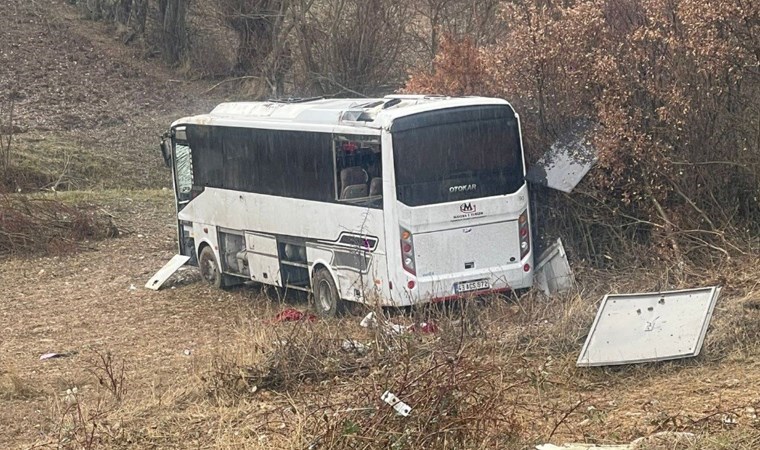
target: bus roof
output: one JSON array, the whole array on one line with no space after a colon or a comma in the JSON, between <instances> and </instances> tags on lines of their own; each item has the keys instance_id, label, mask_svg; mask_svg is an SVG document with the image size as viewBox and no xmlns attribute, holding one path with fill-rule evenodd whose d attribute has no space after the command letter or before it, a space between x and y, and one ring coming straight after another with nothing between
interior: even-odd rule
<instances>
[{"instance_id":1,"label":"bus roof","mask_svg":"<svg viewBox=\"0 0 760 450\"><path fill-rule=\"evenodd\" d=\"M436 109L487 104L508 104L505 100L481 97L450 97L415 95L390 95L382 98L338 99L295 99L280 101L235 102L221 103L208 114L188 117L175 121L171 127L189 124L294 130L332 132L342 128L346 132L362 132L370 134L378 134L380 129L389 125L395 118Z\"/></svg>"}]
</instances>

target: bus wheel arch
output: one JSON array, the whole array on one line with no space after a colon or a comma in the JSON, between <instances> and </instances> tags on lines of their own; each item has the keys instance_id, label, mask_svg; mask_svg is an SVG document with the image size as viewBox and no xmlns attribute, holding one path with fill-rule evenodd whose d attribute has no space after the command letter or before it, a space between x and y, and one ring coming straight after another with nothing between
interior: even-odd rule
<instances>
[{"instance_id":1,"label":"bus wheel arch","mask_svg":"<svg viewBox=\"0 0 760 450\"><path fill-rule=\"evenodd\" d=\"M343 304L335 277L326 265L320 263L314 265L312 272L311 279L312 294L311 299L312 305L315 311L322 317L333 317L339 314L343 308Z\"/></svg>"}]
</instances>

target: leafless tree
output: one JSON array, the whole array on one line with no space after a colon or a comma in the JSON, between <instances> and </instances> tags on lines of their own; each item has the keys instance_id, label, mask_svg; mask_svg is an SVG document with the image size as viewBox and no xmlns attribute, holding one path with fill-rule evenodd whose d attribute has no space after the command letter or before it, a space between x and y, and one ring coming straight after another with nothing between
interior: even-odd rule
<instances>
[{"instance_id":1,"label":"leafless tree","mask_svg":"<svg viewBox=\"0 0 760 450\"><path fill-rule=\"evenodd\" d=\"M239 41L236 53L236 63L233 71L239 75L258 75L265 74L268 68L264 64L275 48L290 2L286 0L218 0L218 5L224 21L238 36Z\"/></svg>"},{"instance_id":2,"label":"leafless tree","mask_svg":"<svg viewBox=\"0 0 760 450\"><path fill-rule=\"evenodd\" d=\"M160 43L162 47L164 58L170 63L175 64L179 62L187 47L188 43L187 16L191 1L189 0L158 0L158 20L161 31L162 38Z\"/></svg>"},{"instance_id":3,"label":"leafless tree","mask_svg":"<svg viewBox=\"0 0 760 450\"><path fill-rule=\"evenodd\" d=\"M422 61L430 63L438 52L442 35L451 36L457 38L467 37L477 44L494 43L506 30L505 23L501 20L499 10L504 0L416 0L411 3L414 15L412 26L407 29L407 33L417 45L422 54Z\"/></svg>"},{"instance_id":4,"label":"leafless tree","mask_svg":"<svg viewBox=\"0 0 760 450\"><path fill-rule=\"evenodd\" d=\"M403 77L405 71L400 68L401 56L405 49L406 42L403 31L409 19L407 2L400 0L325 0L316 6L306 9L306 0L294 9L304 13L304 17L297 17L296 38L298 44L301 81L315 94L337 94L364 95L386 90L396 86Z\"/></svg>"},{"instance_id":5,"label":"leafless tree","mask_svg":"<svg viewBox=\"0 0 760 450\"><path fill-rule=\"evenodd\" d=\"M0 104L0 163L4 177L8 173L11 163L13 151L13 141L16 130L15 119L15 103L18 95L16 85L9 90L6 100Z\"/></svg>"}]
</instances>

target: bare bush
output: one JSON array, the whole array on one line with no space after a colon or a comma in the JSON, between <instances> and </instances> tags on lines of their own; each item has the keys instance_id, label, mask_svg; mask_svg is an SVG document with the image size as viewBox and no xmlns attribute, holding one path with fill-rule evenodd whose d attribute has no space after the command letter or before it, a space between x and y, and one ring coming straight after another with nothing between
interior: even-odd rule
<instances>
[{"instance_id":1,"label":"bare bush","mask_svg":"<svg viewBox=\"0 0 760 450\"><path fill-rule=\"evenodd\" d=\"M76 387L69 388L62 398L58 400L56 404L57 422L55 431L56 435L55 443L58 448L90 450L101 447L104 441L101 425L107 414L107 409L100 398L93 399L95 404L85 401L85 395Z\"/></svg>"},{"instance_id":2,"label":"bare bush","mask_svg":"<svg viewBox=\"0 0 760 450\"><path fill-rule=\"evenodd\" d=\"M11 165L13 153L13 146L14 136L17 130L15 122L15 104L18 94L15 86L9 90L5 99L0 98L0 167L4 177L7 177Z\"/></svg>"},{"instance_id":3,"label":"bare bush","mask_svg":"<svg viewBox=\"0 0 760 450\"><path fill-rule=\"evenodd\" d=\"M0 195L0 256L15 254L48 253L57 254L72 252L79 248L80 242L87 240L97 240L117 236L118 231L110 216L92 205L71 206L54 200L14 195Z\"/></svg>"},{"instance_id":4,"label":"bare bush","mask_svg":"<svg viewBox=\"0 0 760 450\"><path fill-rule=\"evenodd\" d=\"M111 394L116 402L122 402L126 393L125 361L117 358L109 351L102 353L96 351L96 357L87 370L97 378L99 384Z\"/></svg>"},{"instance_id":5,"label":"bare bush","mask_svg":"<svg viewBox=\"0 0 760 450\"><path fill-rule=\"evenodd\" d=\"M440 316L441 328L433 335L412 333L396 334L381 326L372 330L361 339L349 338L345 326L327 322L303 322L257 330L250 353L242 360L239 355L221 355L215 361L208 379L213 398L224 403L234 402L269 390L287 394L312 392L311 386L352 384L350 392L332 396L317 395L296 411L304 428L303 444L328 448L386 447L397 448L438 448L505 447L518 435L520 427L515 419L516 404L508 400L515 392L516 386L503 383L495 343L472 337L468 331L469 320L446 321ZM410 417L401 417L379 398L387 389L412 406Z\"/></svg>"}]
</instances>

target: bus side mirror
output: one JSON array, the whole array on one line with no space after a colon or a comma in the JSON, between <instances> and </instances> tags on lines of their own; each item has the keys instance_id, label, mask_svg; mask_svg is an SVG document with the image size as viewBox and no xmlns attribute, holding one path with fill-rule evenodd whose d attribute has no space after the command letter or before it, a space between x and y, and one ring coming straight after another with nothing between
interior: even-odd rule
<instances>
[{"instance_id":1,"label":"bus side mirror","mask_svg":"<svg viewBox=\"0 0 760 450\"><path fill-rule=\"evenodd\" d=\"M165 163L167 167L171 167L172 150L172 146L171 137L165 134L161 142L160 149Z\"/></svg>"}]
</instances>

